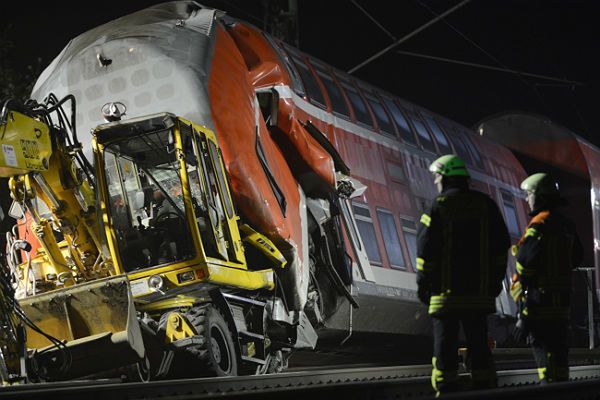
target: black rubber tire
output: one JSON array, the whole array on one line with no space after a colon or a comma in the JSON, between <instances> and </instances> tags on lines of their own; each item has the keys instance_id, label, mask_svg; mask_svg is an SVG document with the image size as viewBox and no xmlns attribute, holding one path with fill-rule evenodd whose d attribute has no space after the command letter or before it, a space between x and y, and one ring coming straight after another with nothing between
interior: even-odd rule
<instances>
[{"instance_id":1,"label":"black rubber tire","mask_svg":"<svg viewBox=\"0 0 600 400\"><path fill-rule=\"evenodd\" d=\"M238 376L239 356L230 327L222 313L211 303L191 308L185 315L188 320L201 338L200 344L194 345L185 349L186 352L193 357L196 369L197 367L204 376Z\"/></svg>"}]
</instances>

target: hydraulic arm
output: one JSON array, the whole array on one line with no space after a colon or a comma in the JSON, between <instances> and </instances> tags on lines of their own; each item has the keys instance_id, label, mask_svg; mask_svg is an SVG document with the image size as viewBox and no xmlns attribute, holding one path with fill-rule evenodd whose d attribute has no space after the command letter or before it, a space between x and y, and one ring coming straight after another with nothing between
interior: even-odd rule
<instances>
[{"instance_id":1,"label":"hydraulic arm","mask_svg":"<svg viewBox=\"0 0 600 400\"><path fill-rule=\"evenodd\" d=\"M31 227L41 247L36 258L19 269L12 264L13 273L18 275L21 283L16 296L24 296L38 293L109 275L111 265L102 254L91 179L91 171L84 159L75 133L69 130L74 129L74 121L69 121L62 107L65 102L75 100L67 96L61 102L48 106L31 103L27 106L19 106L10 101L5 103L0 116L0 177L11 177L9 187L12 198L23 206L32 222Z\"/></svg>"}]
</instances>

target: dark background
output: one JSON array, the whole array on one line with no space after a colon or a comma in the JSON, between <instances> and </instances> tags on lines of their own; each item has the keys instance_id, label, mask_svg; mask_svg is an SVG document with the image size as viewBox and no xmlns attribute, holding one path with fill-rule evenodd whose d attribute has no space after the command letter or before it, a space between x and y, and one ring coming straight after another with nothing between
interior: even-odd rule
<instances>
[{"instance_id":1,"label":"dark background","mask_svg":"<svg viewBox=\"0 0 600 400\"><path fill-rule=\"evenodd\" d=\"M600 145L600 134L596 132L597 97L599 62L598 50L600 4L594 1L518 0L473 0L466 5L354 73L355 76L408 100L469 126L487 116L506 110L519 110L542 114ZM2 47L0 63L12 73L33 76L40 71L56 57L70 39L87 30L118 17L160 2L147 0L127 1L104 0L99 2L60 3L56 2L32 3L23 1L3 7L3 26L0 30ZM300 49L342 70L346 71L392 43L393 39L375 24L352 1L298 0L298 36ZM381 1L355 0L396 38L400 38L457 4L459 0L411 0ZM224 11L268 30L273 30L273 16L288 9L287 0L210 0L201 3ZM407 51L561 78L582 84L563 83L402 55L393 50Z\"/></svg>"}]
</instances>

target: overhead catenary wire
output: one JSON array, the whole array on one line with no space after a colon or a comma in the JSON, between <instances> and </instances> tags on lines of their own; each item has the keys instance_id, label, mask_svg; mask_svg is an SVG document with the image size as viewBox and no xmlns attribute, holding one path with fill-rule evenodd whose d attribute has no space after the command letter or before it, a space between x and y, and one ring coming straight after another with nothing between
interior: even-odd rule
<instances>
[{"instance_id":1,"label":"overhead catenary wire","mask_svg":"<svg viewBox=\"0 0 600 400\"><path fill-rule=\"evenodd\" d=\"M506 69L511 69L510 68L493 55L487 51L481 46L458 29L446 20L442 19L443 23L460 36L466 41L479 50L489 58L502 67ZM547 111L549 108L546 102L539 92L537 86L530 83L523 75L518 72L520 71L515 71L514 74L527 86L532 90L540 103ZM416 2L429 11L433 16L440 16L435 11L421 0L416 0Z\"/></svg>"},{"instance_id":2,"label":"overhead catenary wire","mask_svg":"<svg viewBox=\"0 0 600 400\"><path fill-rule=\"evenodd\" d=\"M404 36L390 45L389 45L372 56L347 71L350 75L351 74L373 61L394 48L395 47L411 38L426 29L430 26L441 20L448 15L457 10L461 8L465 5L471 1L469 0L463 0L463 1L449 9L440 15Z\"/></svg>"},{"instance_id":3,"label":"overhead catenary wire","mask_svg":"<svg viewBox=\"0 0 600 400\"><path fill-rule=\"evenodd\" d=\"M395 50L395 53L403 55L449 63L483 69L492 70L500 72L515 74L541 79L547 80L559 83L563 85L576 86L583 86L584 83L576 81L539 74L526 72L502 67L496 67L488 65L453 59L430 55L419 53L397 50Z\"/></svg>"},{"instance_id":4,"label":"overhead catenary wire","mask_svg":"<svg viewBox=\"0 0 600 400\"><path fill-rule=\"evenodd\" d=\"M466 41L478 49L484 54L496 63L507 70L512 70L478 44L447 21L443 20L444 24L447 26ZM540 93L538 89L541 86L548 86L548 84L543 84L535 83L533 84L523 77L528 75L526 74L515 70L514 74L527 86L534 92L541 105L548 110L549 108L544 98ZM434 15L438 15L433 9L423 2L419 0L415 1ZM578 118L584 127L586 126L585 122L576 108L576 114ZM577 81L577 85L573 84L570 85L571 92L574 92L575 88L584 84L578 83ZM563 87L567 84L563 82L559 82L560 86ZM568 80L564 79L563 80L568 82ZM572 105L577 108L575 104Z\"/></svg>"},{"instance_id":5,"label":"overhead catenary wire","mask_svg":"<svg viewBox=\"0 0 600 400\"><path fill-rule=\"evenodd\" d=\"M388 30L367 11L355 0L350 0L352 4L353 4L378 27L392 39L392 40L397 41L398 39Z\"/></svg>"}]
</instances>

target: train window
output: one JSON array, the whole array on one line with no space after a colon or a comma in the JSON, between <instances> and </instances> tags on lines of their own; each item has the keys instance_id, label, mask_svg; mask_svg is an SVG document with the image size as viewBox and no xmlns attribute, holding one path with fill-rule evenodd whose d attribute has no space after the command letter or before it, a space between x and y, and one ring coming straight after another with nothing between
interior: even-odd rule
<instances>
[{"instance_id":1,"label":"train window","mask_svg":"<svg viewBox=\"0 0 600 400\"><path fill-rule=\"evenodd\" d=\"M355 217L355 220L369 259L372 263L381 264L382 261L378 246L375 230L368 207L366 205L358 203L353 203L353 209Z\"/></svg>"},{"instance_id":2,"label":"train window","mask_svg":"<svg viewBox=\"0 0 600 400\"><path fill-rule=\"evenodd\" d=\"M351 217L350 204L349 200L340 200L340 207L344 217L345 224L344 224L349 232L353 242L359 250L362 250L361 242L358 238L358 234L356 226Z\"/></svg>"},{"instance_id":3,"label":"train window","mask_svg":"<svg viewBox=\"0 0 600 400\"><path fill-rule=\"evenodd\" d=\"M425 119L430 128L433 133L438 144L439 149L441 154L449 154L454 153L445 135L435 120L431 116L426 116Z\"/></svg>"},{"instance_id":4,"label":"train window","mask_svg":"<svg viewBox=\"0 0 600 400\"><path fill-rule=\"evenodd\" d=\"M418 135L422 146L424 149L430 151L434 153L436 152L434 144L432 139L425 125L423 120L417 114L410 112L409 116Z\"/></svg>"},{"instance_id":5,"label":"train window","mask_svg":"<svg viewBox=\"0 0 600 400\"><path fill-rule=\"evenodd\" d=\"M356 89L348 82L344 82L342 85L351 104L357 121L372 127L373 126L373 122L368 110L366 104Z\"/></svg>"},{"instance_id":6,"label":"train window","mask_svg":"<svg viewBox=\"0 0 600 400\"><path fill-rule=\"evenodd\" d=\"M292 82L293 87L295 92L301 96L305 96L305 92L302 83L301 79L298 72L295 67L292 63L288 55L284 49L287 49L288 52L293 51L289 46L285 46L285 44L279 40L274 39L273 37L265 32L263 34L271 44L271 45L276 51L280 59L284 63L289 74Z\"/></svg>"},{"instance_id":7,"label":"train window","mask_svg":"<svg viewBox=\"0 0 600 400\"><path fill-rule=\"evenodd\" d=\"M513 236L518 237L520 233L514 200L512 195L508 192L500 190L505 219L506 224L510 234Z\"/></svg>"},{"instance_id":8,"label":"train window","mask_svg":"<svg viewBox=\"0 0 600 400\"><path fill-rule=\"evenodd\" d=\"M466 146L462 139L459 135L459 133L455 131L451 131L449 135L450 140L454 146L456 152L458 156L462 158L466 163L472 165L473 163Z\"/></svg>"},{"instance_id":9,"label":"train window","mask_svg":"<svg viewBox=\"0 0 600 400\"><path fill-rule=\"evenodd\" d=\"M406 180L406 175L404 169L400 164L393 162L388 161L387 163L387 167L391 180L403 182Z\"/></svg>"},{"instance_id":10,"label":"train window","mask_svg":"<svg viewBox=\"0 0 600 400\"><path fill-rule=\"evenodd\" d=\"M473 158L473 160L476 166L482 169L484 169L484 167L483 162L478 150L470 138L468 133L464 133L463 138L464 142L469 150Z\"/></svg>"},{"instance_id":11,"label":"train window","mask_svg":"<svg viewBox=\"0 0 600 400\"><path fill-rule=\"evenodd\" d=\"M377 122L379 129L384 132L390 134L394 134L394 129L390 118L388 114L385 110L383 106L377 98L370 94L364 92L367 100L373 112Z\"/></svg>"},{"instance_id":12,"label":"train window","mask_svg":"<svg viewBox=\"0 0 600 400\"><path fill-rule=\"evenodd\" d=\"M287 202L283 192L277 183L275 178L272 173L262 146L259 135L257 133L256 138L255 148L261 165L265 173L274 195L277 201L284 216L285 216L287 207Z\"/></svg>"},{"instance_id":13,"label":"train window","mask_svg":"<svg viewBox=\"0 0 600 400\"><path fill-rule=\"evenodd\" d=\"M305 62L298 57L292 56L293 61L296 66L298 71L300 74L309 98L311 102L315 103L325 109L325 101L319 85L312 72Z\"/></svg>"},{"instance_id":14,"label":"train window","mask_svg":"<svg viewBox=\"0 0 600 400\"><path fill-rule=\"evenodd\" d=\"M406 269L404 258L393 214L390 211L378 208L377 213L385 248L389 259L390 265L395 268Z\"/></svg>"},{"instance_id":15,"label":"train window","mask_svg":"<svg viewBox=\"0 0 600 400\"><path fill-rule=\"evenodd\" d=\"M355 203L353 208L354 210L354 214L358 216L362 216L368 218L370 218L370 212L367 206L363 206L356 203Z\"/></svg>"},{"instance_id":16,"label":"train window","mask_svg":"<svg viewBox=\"0 0 600 400\"><path fill-rule=\"evenodd\" d=\"M416 224L414 221L401 217L400 219L403 233L407 246L411 262L414 265L417 255L417 229Z\"/></svg>"},{"instance_id":17,"label":"train window","mask_svg":"<svg viewBox=\"0 0 600 400\"><path fill-rule=\"evenodd\" d=\"M349 116L349 112L347 104L341 91L339 87L328 72L324 68L317 66L313 63L313 67L314 67L321 81L324 85L329 97L331 104L332 111L333 111L344 116Z\"/></svg>"},{"instance_id":18,"label":"train window","mask_svg":"<svg viewBox=\"0 0 600 400\"><path fill-rule=\"evenodd\" d=\"M395 122L401 137L409 143L416 145L416 141L413 133L406 119L396 104L390 99L384 97L384 101L385 105L392 116Z\"/></svg>"}]
</instances>

